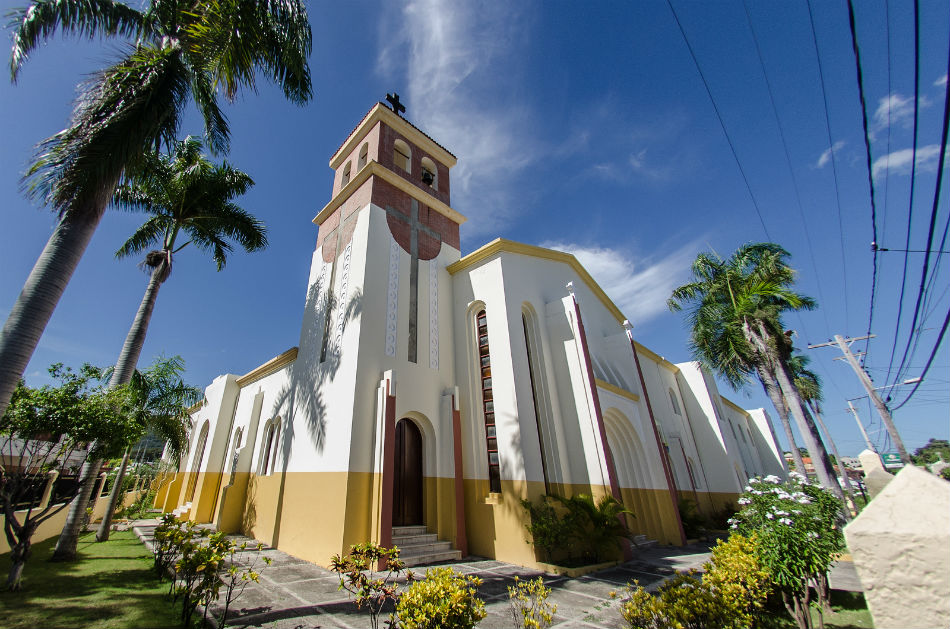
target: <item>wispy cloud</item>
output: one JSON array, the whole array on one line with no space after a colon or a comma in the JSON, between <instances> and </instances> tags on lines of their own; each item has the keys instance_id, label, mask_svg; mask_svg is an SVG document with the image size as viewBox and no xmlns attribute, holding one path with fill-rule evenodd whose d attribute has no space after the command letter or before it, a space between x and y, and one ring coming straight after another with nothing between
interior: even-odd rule
<instances>
[{"instance_id":1,"label":"wispy cloud","mask_svg":"<svg viewBox=\"0 0 950 629\"><path fill-rule=\"evenodd\" d=\"M913 160L913 149L902 149L880 157L874 161L872 167L873 176L877 177L889 172L893 174L909 174ZM940 146L936 144L918 147L916 158L916 166L918 170L929 171L936 170L937 162L940 152ZM950 150L948 150L948 158L950 158Z\"/></svg>"},{"instance_id":2,"label":"wispy cloud","mask_svg":"<svg viewBox=\"0 0 950 629\"><path fill-rule=\"evenodd\" d=\"M872 119L870 132L872 139L880 132L894 126L908 128L912 125L914 109L914 99L910 96L906 96L894 92L880 99ZM928 107L931 103L929 99L921 96L918 101L920 109Z\"/></svg>"},{"instance_id":3,"label":"wispy cloud","mask_svg":"<svg viewBox=\"0 0 950 629\"><path fill-rule=\"evenodd\" d=\"M697 240L674 250L664 257L639 258L623 250L605 247L587 246L564 242L544 242L540 246L570 253L575 256L634 325L641 325L666 311L666 301L674 288L688 279L690 265L702 246Z\"/></svg>"},{"instance_id":4,"label":"wispy cloud","mask_svg":"<svg viewBox=\"0 0 950 629\"><path fill-rule=\"evenodd\" d=\"M833 143L833 145L824 151L820 156L815 165L815 168L821 169L830 162L833 153L837 154L845 145L845 141L841 140Z\"/></svg>"},{"instance_id":5,"label":"wispy cloud","mask_svg":"<svg viewBox=\"0 0 950 629\"><path fill-rule=\"evenodd\" d=\"M948 76L949 75L945 74L943 76L938 79L934 82L934 86L938 87L942 87L947 85L948 81Z\"/></svg>"},{"instance_id":6,"label":"wispy cloud","mask_svg":"<svg viewBox=\"0 0 950 629\"><path fill-rule=\"evenodd\" d=\"M528 26L516 3L489 3L476 5L438 0L417 0L406 4L394 3L381 32L381 50L377 68L382 75L405 74L408 85L408 118L446 146L460 159L453 171L453 206L475 220L465 232L471 236L487 230L496 231L510 208L519 174L538 157L540 150L530 135L530 110L519 96L519 86L516 48Z\"/></svg>"}]
</instances>

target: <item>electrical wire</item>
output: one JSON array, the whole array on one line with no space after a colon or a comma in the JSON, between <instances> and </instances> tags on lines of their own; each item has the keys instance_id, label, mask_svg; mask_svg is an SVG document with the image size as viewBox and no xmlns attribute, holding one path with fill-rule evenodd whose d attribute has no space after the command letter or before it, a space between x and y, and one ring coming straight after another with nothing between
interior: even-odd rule
<instances>
[{"instance_id":1,"label":"electrical wire","mask_svg":"<svg viewBox=\"0 0 950 629\"><path fill-rule=\"evenodd\" d=\"M903 308L903 301L906 284L909 255L910 243L914 204L914 196L916 180L916 170L918 138L919 110L919 82L920 68L919 45L919 0L914 1L914 31L915 51L914 60L915 70L913 142L911 165L910 190L908 210L908 217L903 269L894 336L888 370L885 383L890 383L890 377L896 354ZM912 336L915 332L912 327L908 334Z\"/></svg>"},{"instance_id":2,"label":"electrical wire","mask_svg":"<svg viewBox=\"0 0 950 629\"><path fill-rule=\"evenodd\" d=\"M792 164L784 129L778 114L773 91L768 75L757 35L751 17L748 5L748 0L743 0L743 6L768 93L772 111L779 133L790 176L792 180L797 206L805 235L808 252L816 280L820 303L827 303L824 298L815 253L812 246L812 240L805 217L799 186ZM821 309L826 325L826 332L830 332L831 328L826 309Z\"/></svg>"},{"instance_id":3,"label":"electrical wire","mask_svg":"<svg viewBox=\"0 0 950 629\"><path fill-rule=\"evenodd\" d=\"M945 90L945 102L942 135L932 208L928 231L928 237L922 270L921 279L910 329L915 332L925 293L930 256L939 208L939 201L945 162L948 139L948 127L950 127L950 82ZM912 352L910 352L911 342L916 339L914 346L915 352L920 338L920 332L909 336L900 365L897 372L896 380L900 381L904 370L904 366ZM948 74L950 74L950 51L948 51Z\"/></svg>"},{"instance_id":4,"label":"electrical wire","mask_svg":"<svg viewBox=\"0 0 950 629\"><path fill-rule=\"evenodd\" d=\"M772 241L760 209L752 190L747 176L738 157L734 144L726 128L723 118L714 98L707 80L698 61L697 57L682 25L671 0L666 0L695 66L699 74L731 151L739 170L759 220L768 240Z\"/></svg>"},{"instance_id":5,"label":"electrical wire","mask_svg":"<svg viewBox=\"0 0 950 629\"><path fill-rule=\"evenodd\" d=\"M837 171L837 161L835 156L834 145L831 131L828 101L824 75L819 49L811 0L807 0L807 4L812 36L816 57L824 106L824 114L833 173L836 197L836 204L839 232L840 249L841 253L845 318L846 322L850 321L848 298L847 273L847 262L845 254L844 233L841 209L840 190Z\"/></svg>"},{"instance_id":6,"label":"electrical wire","mask_svg":"<svg viewBox=\"0 0 950 629\"><path fill-rule=\"evenodd\" d=\"M920 379L915 384L913 388L904 400L892 409L895 411L904 406L913 396L920 386L929 370L938 351L948 327L950 323L950 308L948 312L930 356L921 374Z\"/></svg>"},{"instance_id":7,"label":"electrical wire","mask_svg":"<svg viewBox=\"0 0 950 629\"><path fill-rule=\"evenodd\" d=\"M872 242L877 243L877 212L875 192L873 178L872 157L867 109L859 45L857 40L855 14L852 0L847 1L852 48L855 60L856 76L860 99L865 146L866 150L867 176L870 198L871 214ZM877 250L876 245L873 250L872 263L872 280L868 323L867 328L868 343L866 345L866 353L869 346L873 319L877 279Z\"/></svg>"}]
</instances>

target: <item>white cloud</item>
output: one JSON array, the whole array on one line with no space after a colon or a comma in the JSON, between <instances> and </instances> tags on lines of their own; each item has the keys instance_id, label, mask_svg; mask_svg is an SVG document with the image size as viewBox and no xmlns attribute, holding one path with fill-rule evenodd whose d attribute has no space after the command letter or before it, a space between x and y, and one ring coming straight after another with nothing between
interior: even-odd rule
<instances>
[{"instance_id":1,"label":"white cloud","mask_svg":"<svg viewBox=\"0 0 950 629\"><path fill-rule=\"evenodd\" d=\"M407 118L458 156L458 164L453 170L453 206L471 218L478 218L466 232L470 237L486 230L496 231L510 208L519 173L536 159L540 152L529 131L530 111L519 96L517 43L525 40L524 32L527 28L516 3L490 3L475 5L437 0L417 0L406 5L392 4L394 13L385 18L398 23L380 28L382 41L378 70L383 76L405 73L408 83Z\"/></svg>"},{"instance_id":2,"label":"white cloud","mask_svg":"<svg viewBox=\"0 0 950 629\"><path fill-rule=\"evenodd\" d=\"M836 153L844 147L846 141L837 141L829 148L822 153L815 165L816 168L822 168L831 161L832 153Z\"/></svg>"},{"instance_id":3,"label":"white cloud","mask_svg":"<svg viewBox=\"0 0 950 629\"><path fill-rule=\"evenodd\" d=\"M945 74L934 82L934 86L939 87L946 86L948 82L948 76L949 75Z\"/></svg>"},{"instance_id":4,"label":"white cloud","mask_svg":"<svg viewBox=\"0 0 950 629\"><path fill-rule=\"evenodd\" d=\"M901 149L879 158L873 162L872 171L874 178L889 172L893 174L910 174L913 157L913 149ZM938 144L933 144L917 148L916 164L917 170L932 171L936 169L940 148ZM950 150L948 150L948 159L950 159Z\"/></svg>"},{"instance_id":5,"label":"white cloud","mask_svg":"<svg viewBox=\"0 0 950 629\"><path fill-rule=\"evenodd\" d=\"M540 246L570 253L575 256L608 295L634 325L640 325L667 311L666 302L674 288L688 280L691 264L702 245L697 241L671 251L663 257L639 259L627 252L609 247L583 246L572 243L556 242L544 242Z\"/></svg>"},{"instance_id":6,"label":"white cloud","mask_svg":"<svg viewBox=\"0 0 950 629\"><path fill-rule=\"evenodd\" d=\"M878 132L887 129L889 125L894 126L898 125L907 128L912 126L914 107L914 99L909 96L904 96L895 92L885 97L880 99L872 120L870 134L873 139ZM931 101L921 95L919 102L919 110L928 107Z\"/></svg>"}]
</instances>

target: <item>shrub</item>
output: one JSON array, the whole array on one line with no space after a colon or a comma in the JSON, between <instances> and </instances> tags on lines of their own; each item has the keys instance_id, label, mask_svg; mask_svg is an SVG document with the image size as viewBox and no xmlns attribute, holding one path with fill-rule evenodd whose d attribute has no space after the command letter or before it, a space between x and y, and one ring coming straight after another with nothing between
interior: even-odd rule
<instances>
[{"instance_id":1,"label":"shrub","mask_svg":"<svg viewBox=\"0 0 950 629\"><path fill-rule=\"evenodd\" d=\"M631 629L701 629L727 627L733 627L733 609L711 588L707 586L691 572L678 574L664 583L658 590L658 596L652 596L636 583L633 588L628 587L629 599L621 603L621 614Z\"/></svg>"},{"instance_id":2,"label":"shrub","mask_svg":"<svg viewBox=\"0 0 950 629\"><path fill-rule=\"evenodd\" d=\"M694 501L688 498L680 498L678 502L678 508L679 514L686 536L691 539L698 538L705 533L706 525L705 519L699 514L697 505Z\"/></svg>"},{"instance_id":3,"label":"shrub","mask_svg":"<svg viewBox=\"0 0 950 629\"><path fill-rule=\"evenodd\" d=\"M569 516L565 519L569 522L571 536L585 549L586 558L595 564L600 561L604 550L612 547L621 548L621 539L633 537L622 519L624 515L634 515L631 511L627 510L620 501L609 495L604 495L596 504L590 495L579 494L570 498L555 497L567 508Z\"/></svg>"},{"instance_id":4,"label":"shrub","mask_svg":"<svg viewBox=\"0 0 950 629\"><path fill-rule=\"evenodd\" d=\"M510 612L516 629L544 629L550 626L558 606L546 602L551 590L545 587L541 577L525 582L515 576L515 585L508 588Z\"/></svg>"},{"instance_id":5,"label":"shrub","mask_svg":"<svg viewBox=\"0 0 950 629\"><path fill-rule=\"evenodd\" d=\"M371 628L378 629L378 616L388 600L397 600L397 588L396 579L406 565L399 559L399 548L388 549L372 542L368 542L351 546L349 554L345 556L335 555L331 558L331 570L340 574L340 589L346 590L353 596L358 609L365 605L371 615ZM411 571L408 579L413 580Z\"/></svg>"},{"instance_id":6,"label":"shrub","mask_svg":"<svg viewBox=\"0 0 950 629\"><path fill-rule=\"evenodd\" d=\"M774 476L752 479L739 500L742 510L732 519L732 528L744 534L756 536L757 555L762 566L769 574L774 587L781 595L786 608L801 629L811 629L810 602L810 585L814 584L819 596L819 613L829 607L827 575L835 555L843 549L841 504L831 493L811 483L800 474L792 473L787 483Z\"/></svg>"},{"instance_id":7,"label":"shrub","mask_svg":"<svg viewBox=\"0 0 950 629\"><path fill-rule=\"evenodd\" d=\"M568 548L575 527L572 521L564 514L559 513L546 496L541 496L539 503L535 504L527 500L522 500L522 505L530 515L530 523L525 526L532 537L534 546L541 551L542 557L547 561L553 563L555 551Z\"/></svg>"},{"instance_id":8,"label":"shrub","mask_svg":"<svg viewBox=\"0 0 950 629\"><path fill-rule=\"evenodd\" d=\"M711 560L704 565L703 583L715 593L731 611L729 615L733 627L752 627L756 612L763 608L771 590L771 585L768 572L762 567L758 559L755 538L750 538L734 533L726 542L720 540L713 550Z\"/></svg>"},{"instance_id":9,"label":"shrub","mask_svg":"<svg viewBox=\"0 0 950 629\"><path fill-rule=\"evenodd\" d=\"M424 580L414 581L399 598L396 608L396 616L399 626L403 629L471 629L486 615L484 602L478 598L476 587L482 583L478 577L460 574L449 568L437 568L427 570Z\"/></svg>"},{"instance_id":10,"label":"shrub","mask_svg":"<svg viewBox=\"0 0 950 629\"><path fill-rule=\"evenodd\" d=\"M192 626L194 616L199 605L203 606L202 626L207 626L209 614L213 616L219 626L224 626L230 605L238 598L250 582L258 582L259 576L255 560L250 566L239 566L235 560L236 553L248 549L248 543L237 544L222 532L212 533L206 529L199 528L191 521L185 522L170 514L165 516L155 530L153 552L160 577L171 576L170 592L174 601L181 600L183 626ZM211 606L221 597L222 587L224 592L223 605L217 614L211 614ZM266 564L270 564L270 559L263 556L262 561ZM257 550L263 549L263 545L258 543Z\"/></svg>"}]
</instances>

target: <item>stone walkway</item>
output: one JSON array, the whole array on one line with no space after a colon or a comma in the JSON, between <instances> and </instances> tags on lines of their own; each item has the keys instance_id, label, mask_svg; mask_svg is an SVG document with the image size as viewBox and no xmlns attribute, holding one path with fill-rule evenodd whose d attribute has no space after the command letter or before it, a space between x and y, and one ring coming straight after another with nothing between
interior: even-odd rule
<instances>
[{"instance_id":1,"label":"stone walkway","mask_svg":"<svg viewBox=\"0 0 950 629\"><path fill-rule=\"evenodd\" d=\"M484 629L510 628L514 626L509 613L507 587L514 583L514 577L528 579L543 576L546 586L552 590L548 600L558 606L553 626L559 629L580 628L617 629L622 626L619 607L625 585L635 580L652 592L673 573L700 567L709 557L708 546L653 547L642 550L635 560L585 576L576 578L555 576L497 561L468 556L459 562L441 564L462 573L476 575L483 581L478 594L485 602L487 615L477 626ZM260 564L260 582L247 587L229 614L229 627L265 627L269 629L360 629L369 626L369 615L356 609L346 592L338 589L339 579L337 574L271 547L245 555L242 559L249 562L258 554L272 559L270 566ZM840 563L832 574L832 584L839 589L851 589L856 582L851 563ZM147 546L150 542L156 520L136 522L135 532ZM424 574L425 568L413 569L416 575ZM381 614L381 621L388 618L390 609Z\"/></svg>"}]
</instances>

